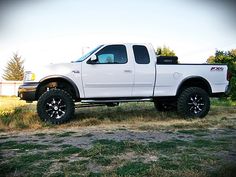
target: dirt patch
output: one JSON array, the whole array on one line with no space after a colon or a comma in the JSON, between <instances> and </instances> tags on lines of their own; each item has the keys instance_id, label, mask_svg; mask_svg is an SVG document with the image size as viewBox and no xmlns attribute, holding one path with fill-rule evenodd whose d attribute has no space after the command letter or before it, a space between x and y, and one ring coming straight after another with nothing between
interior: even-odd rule
<instances>
[{"instance_id":1,"label":"dirt patch","mask_svg":"<svg viewBox=\"0 0 236 177\"><path fill-rule=\"evenodd\" d=\"M93 126L81 128L76 127L68 129L64 128L58 129L44 130L33 132L28 131L22 132L0 133L0 167L6 176L16 171L18 176L32 176L42 175L51 176L58 176L68 174L72 175L79 174L83 176L100 175L111 176L109 175L127 176L132 175L139 176L140 170L132 171L133 168L141 168L144 176L155 174L155 169L163 170L160 172L170 172L174 170L175 174L182 174L184 170L189 170L194 174L198 174L203 176L208 173L210 168L212 173L222 166L220 164L228 164L235 161L236 133L236 129L219 129L215 128L205 129L179 129L163 131L157 130L143 130L126 127ZM192 169L202 170L204 173L200 174ZM31 168L36 168L33 174Z\"/></svg>"}]
</instances>

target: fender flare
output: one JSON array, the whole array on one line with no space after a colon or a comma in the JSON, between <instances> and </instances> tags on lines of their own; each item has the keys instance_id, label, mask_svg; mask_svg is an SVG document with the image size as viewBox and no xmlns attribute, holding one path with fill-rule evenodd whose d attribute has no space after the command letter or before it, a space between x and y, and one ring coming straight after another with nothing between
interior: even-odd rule
<instances>
[{"instance_id":1,"label":"fender flare","mask_svg":"<svg viewBox=\"0 0 236 177\"><path fill-rule=\"evenodd\" d=\"M185 84L183 83L187 82L188 80L195 79L202 81L207 87L207 90L206 90L209 94L210 96L212 94L212 90L210 85L208 81L204 78L200 76L190 76L186 78L181 81L178 87L176 93L176 97L179 93L180 95L181 87Z\"/></svg>"},{"instance_id":2,"label":"fender flare","mask_svg":"<svg viewBox=\"0 0 236 177\"><path fill-rule=\"evenodd\" d=\"M39 82L39 84L40 82L39 87L41 83L42 83L47 80L52 79L63 79L65 80L72 85L72 86L75 91L76 97L79 98L80 98L80 94L79 90L77 86L74 82L73 80L68 77L61 75L51 75L47 76L41 79Z\"/></svg>"}]
</instances>

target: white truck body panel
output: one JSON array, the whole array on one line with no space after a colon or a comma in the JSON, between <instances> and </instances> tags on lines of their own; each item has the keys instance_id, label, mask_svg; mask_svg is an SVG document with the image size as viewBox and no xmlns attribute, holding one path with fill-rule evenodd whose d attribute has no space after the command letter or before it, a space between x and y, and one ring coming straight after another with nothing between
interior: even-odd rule
<instances>
[{"instance_id":1,"label":"white truck body panel","mask_svg":"<svg viewBox=\"0 0 236 177\"><path fill-rule=\"evenodd\" d=\"M124 64L88 64L86 61L82 62L82 73L83 87L86 99L87 98L91 98L114 97L131 97L132 95L133 83L134 79L133 66L134 61L133 63L132 57L128 56L128 62ZM127 49L130 46L126 46L126 50L129 50ZM107 46L104 46L100 49L102 49Z\"/></svg>"},{"instance_id":2,"label":"white truck body panel","mask_svg":"<svg viewBox=\"0 0 236 177\"><path fill-rule=\"evenodd\" d=\"M225 65L220 65L224 69L221 71L213 71L210 69L214 66L212 65L192 65L179 64L175 65L156 65L157 74L156 77L157 77L155 87L154 96L175 96L177 92L178 88L183 81L189 78L191 78L200 77L204 79L210 84L212 91L212 93L224 92L228 83L227 78L226 80L227 70L227 66Z\"/></svg>"},{"instance_id":3,"label":"white truck body panel","mask_svg":"<svg viewBox=\"0 0 236 177\"><path fill-rule=\"evenodd\" d=\"M77 87L79 91L81 97L84 97L84 92L82 88L83 88L82 81L82 77L81 73L82 69L82 63L78 63L67 63L51 64L44 66L42 70L42 68L36 68L34 69L34 73L36 73L36 77L34 82L41 82L47 79L52 78L65 78L72 81ZM23 82L27 83L27 81L26 81ZM32 82L30 81L28 81L28 82Z\"/></svg>"},{"instance_id":4,"label":"white truck body panel","mask_svg":"<svg viewBox=\"0 0 236 177\"><path fill-rule=\"evenodd\" d=\"M134 73L135 77L132 95L134 97L149 97L153 95L153 89L155 84L156 72L155 66L156 62L156 60L151 59L156 57L155 53L150 44L140 44L138 45L143 45L147 47L149 53L150 59L150 63L148 64L138 64L135 62L133 50L132 47L130 53L131 53L133 58L132 58L134 65Z\"/></svg>"},{"instance_id":5,"label":"white truck body panel","mask_svg":"<svg viewBox=\"0 0 236 177\"><path fill-rule=\"evenodd\" d=\"M150 63L146 65L142 65L135 63L134 55L132 45L128 44L124 44L126 47L128 59L128 62L124 64L100 64L96 65L87 64L88 59L82 63L82 69L83 87L85 95L85 98L93 98L114 97L150 97L153 95L153 91L155 80L155 60L150 60ZM150 58L155 57L155 53L150 50L152 46L145 44L141 44L149 46L147 48L149 52ZM101 49L105 47L104 45Z\"/></svg>"}]
</instances>

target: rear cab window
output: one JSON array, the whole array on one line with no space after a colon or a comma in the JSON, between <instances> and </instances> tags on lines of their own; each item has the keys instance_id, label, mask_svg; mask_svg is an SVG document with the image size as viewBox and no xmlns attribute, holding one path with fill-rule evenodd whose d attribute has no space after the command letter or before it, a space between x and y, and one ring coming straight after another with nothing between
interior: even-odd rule
<instances>
[{"instance_id":1,"label":"rear cab window","mask_svg":"<svg viewBox=\"0 0 236 177\"><path fill-rule=\"evenodd\" d=\"M134 44L133 49L135 60L135 62L138 64L149 64L150 62L150 57L148 51L146 47L141 45L135 45Z\"/></svg>"}]
</instances>

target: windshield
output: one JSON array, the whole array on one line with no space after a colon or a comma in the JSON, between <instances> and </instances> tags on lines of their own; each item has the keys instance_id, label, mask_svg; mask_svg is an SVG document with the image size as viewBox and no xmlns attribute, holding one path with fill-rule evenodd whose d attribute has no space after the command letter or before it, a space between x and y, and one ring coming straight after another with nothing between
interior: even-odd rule
<instances>
[{"instance_id":1,"label":"windshield","mask_svg":"<svg viewBox=\"0 0 236 177\"><path fill-rule=\"evenodd\" d=\"M101 45L97 47L84 55L77 60L75 61L78 62L82 62L83 61L96 51L104 45Z\"/></svg>"}]
</instances>

